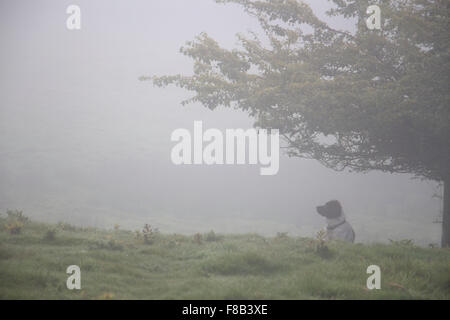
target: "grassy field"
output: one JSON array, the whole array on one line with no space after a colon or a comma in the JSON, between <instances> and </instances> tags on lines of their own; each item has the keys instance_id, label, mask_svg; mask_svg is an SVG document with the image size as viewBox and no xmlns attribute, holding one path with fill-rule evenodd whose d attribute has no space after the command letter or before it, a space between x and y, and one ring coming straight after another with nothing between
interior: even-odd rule
<instances>
[{"instance_id":1,"label":"grassy field","mask_svg":"<svg viewBox=\"0 0 450 320\"><path fill-rule=\"evenodd\" d=\"M296 238L281 234L275 237L267 238L254 234L235 235L199 234L190 236L155 232L137 232L122 230L117 226L112 230L102 230L91 228L81 228L66 224L52 225L34 222L17 216L8 218L0 218L0 299L7 299L349 299L450 299L450 249L416 247L410 242L399 242L388 245L376 244L371 245L334 243L324 244L319 239ZM370 290L366 289L367 267L373 264L380 266L382 273L381 290ZM81 290L67 290L66 285L68 265L78 265L81 269Z\"/></svg>"}]
</instances>

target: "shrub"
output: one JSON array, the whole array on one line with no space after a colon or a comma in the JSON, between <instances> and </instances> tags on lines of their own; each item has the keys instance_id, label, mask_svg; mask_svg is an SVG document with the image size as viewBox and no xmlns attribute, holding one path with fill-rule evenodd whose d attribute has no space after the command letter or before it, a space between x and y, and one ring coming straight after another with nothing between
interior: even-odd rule
<instances>
[{"instance_id":1,"label":"shrub","mask_svg":"<svg viewBox=\"0 0 450 320\"><path fill-rule=\"evenodd\" d=\"M20 234L24 225L24 223L20 221L15 221L17 220L13 221L12 221L6 224L6 228L10 233L11 234Z\"/></svg>"},{"instance_id":2,"label":"shrub","mask_svg":"<svg viewBox=\"0 0 450 320\"><path fill-rule=\"evenodd\" d=\"M212 230L206 234L205 237L205 241L210 242L219 241L220 239L220 237Z\"/></svg>"},{"instance_id":3,"label":"shrub","mask_svg":"<svg viewBox=\"0 0 450 320\"><path fill-rule=\"evenodd\" d=\"M316 234L316 238L311 240L310 244L313 248L314 252L315 252L320 256L324 258L329 258L331 253L326 243L326 239L327 233L325 230L321 230Z\"/></svg>"},{"instance_id":4,"label":"shrub","mask_svg":"<svg viewBox=\"0 0 450 320\"><path fill-rule=\"evenodd\" d=\"M51 229L47 230L43 238L46 241L54 241L55 239L57 230L55 229Z\"/></svg>"},{"instance_id":5,"label":"shrub","mask_svg":"<svg viewBox=\"0 0 450 320\"><path fill-rule=\"evenodd\" d=\"M392 245L401 246L414 246L414 241L411 239L405 239L396 241L396 240L389 239L389 240Z\"/></svg>"},{"instance_id":6,"label":"shrub","mask_svg":"<svg viewBox=\"0 0 450 320\"><path fill-rule=\"evenodd\" d=\"M112 239L107 242L107 248L113 250L123 250L123 248L124 248L122 244L113 239Z\"/></svg>"},{"instance_id":7,"label":"shrub","mask_svg":"<svg viewBox=\"0 0 450 320\"><path fill-rule=\"evenodd\" d=\"M69 223L59 222L57 226L61 229L67 231L77 231L78 228L77 227L70 224Z\"/></svg>"},{"instance_id":8,"label":"shrub","mask_svg":"<svg viewBox=\"0 0 450 320\"><path fill-rule=\"evenodd\" d=\"M194 236L194 242L199 245L202 244L203 240L203 238L201 234L200 233L196 233Z\"/></svg>"},{"instance_id":9,"label":"shrub","mask_svg":"<svg viewBox=\"0 0 450 320\"><path fill-rule=\"evenodd\" d=\"M145 245L146 244L153 244L156 239L157 235L159 232L157 228L155 228L148 224L145 224L143 229L142 232L143 237Z\"/></svg>"},{"instance_id":10,"label":"shrub","mask_svg":"<svg viewBox=\"0 0 450 320\"><path fill-rule=\"evenodd\" d=\"M275 239L280 240L288 239L289 238L288 236L288 232L277 232Z\"/></svg>"},{"instance_id":11,"label":"shrub","mask_svg":"<svg viewBox=\"0 0 450 320\"><path fill-rule=\"evenodd\" d=\"M24 215L23 216L23 211L15 210L7 210L7 216L9 220L12 220L20 222L23 224L27 222L28 222L29 218Z\"/></svg>"}]
</instances>

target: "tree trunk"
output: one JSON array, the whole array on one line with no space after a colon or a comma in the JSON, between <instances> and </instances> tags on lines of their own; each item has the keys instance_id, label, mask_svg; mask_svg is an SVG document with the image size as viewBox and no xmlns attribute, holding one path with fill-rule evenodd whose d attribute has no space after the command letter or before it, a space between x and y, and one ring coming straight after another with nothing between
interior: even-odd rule
<instances>
[{"instance_id":1,"label":"tree trunk","mask_svg":"<svg viewBox=\"0 0 450 320\"><path fill-rule=\"evenodd\" d=\"M450 178L447 178L444 182L444 186L443 207L443 214L442 231L441 246L444 247L450 247Z\"/></svg>"}]
</instances>

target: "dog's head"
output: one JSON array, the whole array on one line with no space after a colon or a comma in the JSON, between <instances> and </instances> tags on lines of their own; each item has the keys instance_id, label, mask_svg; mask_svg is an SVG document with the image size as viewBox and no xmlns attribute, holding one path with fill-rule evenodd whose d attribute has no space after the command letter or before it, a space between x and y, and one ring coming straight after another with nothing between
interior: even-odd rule
<instances>
[{"instance_id":1,"label":"dog's head","mask_svg":"<svg viewBox=\"0 0 450 320\"><path fill-rule=\"evenodd\" d=\"M333 201L328 201L325 205L319 206L316 207L317 212L322 216L328 218L328 219L332 219L340 217L342 214L342 208L340 203L336 200L331 200Z\"/></svg>"}]
</instances>

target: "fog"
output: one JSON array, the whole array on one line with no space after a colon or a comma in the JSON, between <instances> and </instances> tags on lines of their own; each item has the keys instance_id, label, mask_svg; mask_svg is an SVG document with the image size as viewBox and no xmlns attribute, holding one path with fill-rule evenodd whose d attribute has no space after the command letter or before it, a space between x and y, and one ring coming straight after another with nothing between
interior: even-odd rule
<instances>
[{"instance_id":1,"label":"fog","mask_svg":"<svg viewBox=\"0 0 450 320\"><path fill-rule=\"evenodd\" d=\"M0 1L0 213L10 209L19 209L32 218L41 221L65 221L76 224L110 228L116 223L127 229L140 228L143 223L150 223L164 232L194 233L213 229L218 232L255 232L271 235L281 232L311 237L325 224L314 208L330 199L339 199L349 220L354 226L357 242L386 241L390 239L411 239L423 245L439 242L441 205L440 200L432 195L440 192L436 183L414 179L410 175L375 172L364 174L332 171L315 161L281 156L279 173L274 176L260 176L258 166L174 166L169 157L174 143L170 141L171 132L178 128L192 129L194 120L202 120L205 128L251 128L254 121L241 111L223 108L212 112L197 103L182 107L180 102L194 94L175 87L158 88L137 79L143 75L191 74L193 63L179 52L179 48L204 30L226 48L236 47L236 34L259 29L257 23L238 6L216 4L213 0L117 1L75 1L81 7L82 28L77 31L66 30L66 7L74 1ZM326 1L310 1L314 8L322 17L326 7ZM351 24L334 21L339 28L351 28Z\"/></svg>"}]
</instances>

